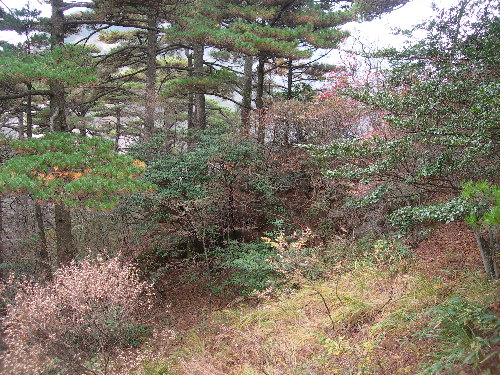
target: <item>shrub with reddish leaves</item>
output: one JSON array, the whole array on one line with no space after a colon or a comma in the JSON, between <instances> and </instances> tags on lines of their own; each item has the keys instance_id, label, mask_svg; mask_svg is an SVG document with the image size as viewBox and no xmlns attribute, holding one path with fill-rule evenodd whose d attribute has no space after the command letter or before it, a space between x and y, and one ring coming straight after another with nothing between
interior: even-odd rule
<instances>
[{"instance_id":1,"label":"shrub with reddish leaves","mask_svg":"<svg viewBox=\"0 0 500 375\"><path fill-rule=\"evenodd\" d=\"M121 350L137 344L144 329L144 318L150 306L151 289L149 285L139 280L131 265L122 264L118 259L104 260L100 258L94 260L87 259L79 263L74 263L58 270L49 284L43 285L26 281L18 282L16 294L12 302L7 304L6 315L3 320L7 350L4 354L4 370L6 374L110 374L111 360Z\"/></svg>"}]
</instances>

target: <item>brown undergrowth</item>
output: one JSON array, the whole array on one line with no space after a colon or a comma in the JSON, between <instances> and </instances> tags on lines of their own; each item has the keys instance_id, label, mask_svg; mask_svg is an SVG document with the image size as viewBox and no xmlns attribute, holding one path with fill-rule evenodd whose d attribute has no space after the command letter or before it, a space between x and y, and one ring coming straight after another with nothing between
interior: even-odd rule
<instances>
[{"instance_id":1,"label":"brown undergrowth","mask_svg":"<svg viewBox=\"0 0 500 375\"><path fill-rule=\"evenodd\" d=\"M174 374L185 375L254 375L407 374L428 374L492 375L500 371L498 344L493 336L498 334L498 327L488 332L488 345L477 349L481 331L471 330L472 334L462 341L454 336L454 330L447 333L455 343L446 342L444 320L439 313L455 311L449 307L458 306L460 319L462 311L471 311L471 317L490 322L491 311L498 316L499 287L497 283L488 281L483 273L473 238L467 228L459 224L439 225L430 236L415 249L413 258L391 268L361 262L348 273L331 275L327 280L303 283L300 289L258 303L236 299L234 295L208 296L207 280L199 276L196 281L187 282L186 275L173 274L165 280L166 296L171 302L169 316L178 336L169 348L158 348L162 359L148 362L143 370L146 375ZM457 354L459 345L472 352L478 350L478 360L465 360Z\"/></svg>"}]
</instances>

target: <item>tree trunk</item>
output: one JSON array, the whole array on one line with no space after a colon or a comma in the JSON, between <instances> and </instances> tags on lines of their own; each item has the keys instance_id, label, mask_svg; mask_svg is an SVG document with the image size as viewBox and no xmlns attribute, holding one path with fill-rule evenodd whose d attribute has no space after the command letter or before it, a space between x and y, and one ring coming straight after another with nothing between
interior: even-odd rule
<instances>
[{"instance_id":1,"label":"tree trunk","mask_svg":"<svg viewBox=\"0 0 500 375\"><path fill-rule=\"evenodd\" d=\"M18 139L20 140L24 140L25 137L24 132L25 127L24 124L24 113L22 112L20 112L18 116Z\"/></svg>"},{"instance_id":2,"label":"tree trunk","mask_svg":"<svg viewBox=\"0 0 500 375\"><path fill-rule=\"evenodd\" d=\"M290 57L287 62L287 100L291 100L293 97L293 90L292 92L293 86L293 61Z\"/></svg>"},{"instance_id":3,"label":"tree trunk","mask_svg":"<svg viewBox=\"0 0 500 375\"><path fill-rule=\"evenodd\" d=\"M47 241L44 223L43 220L43 213L40 204L35 201L35 217L38 229L38 233L40 241L40 249L38 254L40 262L46 274L46 277L50 279L51 277L51 267L49 258Z\"/></svg>"},{"instance_id":4,"label":"tree trunk","mask_svg":"<svg viewBox=\"0 0 500 375\"><path fill-rule=\"evenodd\" d=\"M244 80L242 94L241 120L241 130L243 134L248 135L250 131L250 123L251 107L252 99L253 67L253 56L245 56L244 67Z\"/></svg>"},{"instance_id":5,"label":"tree trunk","mask_svg":"<svg viewBox=\"0 0 500 375\"><path fill-rule=\"evenodd\" d=\"M151 14L148 18L147 47L146 88L146 96L144 122L144 140L148 141L152 138L154 131L154 127L156 107L156 61L158 46L157 37L158 39L158 33L156 29L157 23L156 15Z\"/></svg>"},{"instance_id":6,"label":"tree trunk","mask_svg":"<svg viewBox=\"0 0 500 375\"><path fill-rule=\"evenodd\" d=\"M27 105L26 112L26 134L28 138L31 138L33 134L33 124L32 103L32 95L29 93L27 96L27 102L26 107ZM30 92L33 88L31 84L27 84L28 91Z\"/></svg>"},{"instance_id":7,"label":"tree trunk","mask_svg":"<svg viewBox=\"0 0 500 375\"><path fill-rule=\"evenodd\" d=\"M56 234L57 260L59 266L65 265L71 262L74 258L76 254L76 250L74 245L72 232L71 217L70 211L61 203L55 203L55 226Z\"/></svg>"},{"instance_id":8,"label":"tree trunk","mask_svg":"<svg viewBox=\"0 0 500 375\"><path fill-rule=\"evenodd\" d=\"M492 228L482 232L479 228L474 228L473 231L477 241L477 244L479 248L485 270L491 279L499 279L499 271L497 263L498 249L499 246L497 237L498 233Z\"/></svg>"},{"instance_id":9,"label":"tree trunk","mask_svg":"<svg viewBox=\"0 0 500 375\"><path fill-rule=\"evenodd\" d=\"M55 216L56 245L57 261L59 265L67 263L72 260L76 252L74 245L72 233L70 211L66 209L62 203L55 204L54 218ZM52 131L61 132L68 131L66 120L66 102L64 84L54 79L50 84L52 94L50 101L50 126ZM64 0L51 0L52 11L51 20L51 48L64 45L64 22L65 20L63 11L64 5Z\"/></svg>"},{"instance_id":10,"label":"tree trunk","mask_svg":"<svg viewBox=\"0 0 500 375\"><path fill-rule=\"evenodd\" d=\"M187 95L188 99L187 110L187 125L188 129L192 129L194 126L193 110L194 102L194 95L191 89L188 93ZM194 74L193 69L193 56L192 52L188 49L185 50L188 66L188 72L189 77L193 77Z\"/></svg>"},{"instance_id":11,"label":"tree trunk","mask_svg":"<svg viewBox=\"0 0 500 375\"><path fill-rule=\"evenodd\" d=\"M264 144L265 140L265 136L264 111L264 104L263 97L264 91L265 59L263 56L259 56L257 70L257 78L256 97L255 102L258 113L258 121L257 138L259 143Z\"/></svg>"},{"instance_id":12,"label":"tree trunk","mask_svg":"<svg viewBox=\"0 0 500 375\"><path fill-rule=\"evenodd\" d=\"M194 114L194 124L196 128L202 130L206 128L206 111L205 94L198 89L194 96L194 105L195 109ZM203 77L204 73L203 69L204 65L204 46L200 44L196 44L193 49L193 61L194 75L199 78Z\"/></svg>"},{"instance_id":13,"label":"tree trunk","mask_svg":"<svg viewBox=\"0 0 500 375\"><path fill-rule=\"evenodd\" d=\"M116 124L115 133L116 131L115 138L115 151L118 152L119 150L119 142L121 134L121 109L119 106L116 110Z\"/></svg>"},{"instance_id":14,"label":"tree trunk","mask_svg":"<svg viewBox=\"0 0 500 375\"><path fill-rule=\"evenodd\" d=\"M65 92L63 83L53 79L50 83L50 89L52 93L50 100L50 127L52 131L61 132L67 131L66 114L66 103ZM51 24L51 48L54 49L56 47L64 45L64 16L63 12L64 0L51 0L52 9Z\"/></svg>"}]
</instances>

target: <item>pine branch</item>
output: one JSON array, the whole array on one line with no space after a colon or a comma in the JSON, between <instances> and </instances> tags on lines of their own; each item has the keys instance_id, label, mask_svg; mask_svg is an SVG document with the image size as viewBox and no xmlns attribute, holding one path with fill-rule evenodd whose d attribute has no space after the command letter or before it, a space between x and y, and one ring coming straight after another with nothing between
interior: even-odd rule
<instances>
[{"instance_id":1,"label":"pine branch","mask_svg":"<svg viewBox=\"0 0 500 375\"><path fill-rule=\"evenodd\" d=\"M20 93L4 95L0 96L0 100L6 100L22 98L27 96L31 94L32 95L43 95L48 96L52 95L52 91L48 90L29 90L31 91L27 91Z\"/></svg>"}]
</instances>

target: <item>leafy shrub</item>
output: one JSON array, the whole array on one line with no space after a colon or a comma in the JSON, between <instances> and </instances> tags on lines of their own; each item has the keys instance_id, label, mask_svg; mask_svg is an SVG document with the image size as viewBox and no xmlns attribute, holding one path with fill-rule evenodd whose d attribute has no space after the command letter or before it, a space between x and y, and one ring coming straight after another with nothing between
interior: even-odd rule
<instances>
[{"instance_id":1,"label":"leafy shrub","mask_svg":"<svg viewBox=\"0 0 500 375\"><path fill-rule=\"evenodd\" d=\"M366 236L356 241L339 238L333 242L323 256L325 262L334 264L339 268L349 268L354 266L360 262L367 262L379 265L394 265L405 259L411 257L411 247L403 243L400 239L390 236L383 237L378 239L373 236Z\"/></svg>"},{"instance_id":2,"label":"leafy shrub","mask_svg":"<svg viewBox=\"0 0 500 375\"><path fill-rule=\"evenodd\" d=\"M307 229L299 234L295 233L290 236L286 236L282 233L278 235L276 239L272 240L266 237L262 237L263 242L241 243L232 243L224 249L218 249L217 256L220 268L229 268L232 272L228 282L241 288L241 292L245 294L264 291L268 294L285 287L297 287L305 279L316 279L322 275L324 268L313 248L309 248L305 246L312 235L311 230Z\"/></svg>"},{"instance_id":3,"label":"leafy shrub","mask_svg":"<svg viewBox=\"0 0 500 375\"><path fill-rule=\"evenodd\" d=\"M268 260L276 255L275 248L264 242L259 242L243 243L233 242L224 248L220 248L216 250L216 256L218 267L224 269L228 268L232 271L227 281L231 284L241 288L240 292L243 294L248 294L256 290L260 291L266 289L269 285L270 281L276 279L278 276L272 264Z\"/></svg>"},{"instance_id":4,"label":"leafy shrub","mask_svg":"<svg viewBox=\"0 0 500 375\"><path fill-rule=\"evenodd\" d=\"M17 292L12 302L7 304L6 313L3 323L5 327L7 350L5 357L5 369L7 374L41 374L49 371L60 374L107 374L111 358L122 348L136 345L145 331L143 317L150 305L150 288L146 283L139 281L131 265L121 264L118 259L104 260L99 258L95 260L85 259L80 264L73 263L60 269L55 273L52 281L46 285L22 281L17 283ZM12 287L13 279L10 280L1 290Z\"/></svg>"},{"instance_id":5,"label":"leafy shrub","mask_svg":"<svg viewBox=\"0 0 500 375\"><path fill-rule=\"evenodd\" d=\"M453 370L455 365L467 364L477 368L488 359L499 354L495 349L500 342L500 320L487 308L475 305L461 298L453 298L448 301L434 307L427 312L431 317L431 321L426 329L419 334L423 337L436 339L441 349L434 356L435 361L425 366L422 372L424 374L435 374Z\"/></svg>"},{"instance_id":6,"label":"leafy shrub","mask_svg":"<svg viewBox=\"0 0 500 375\"><path fill-rule=\"evenodd\" d=\"M298 282L302 279L317 279L323 272L323 266L314 248L306 247L307 242L311 239L312 235L311 230L308 228L300 233L294 232L292 236L287 237L282 233L273 241L268 238L263 238L264 241L272 246L277 252L273 258L267 260L272 265L274 270L285 280L294 283Z\"/></svg>"}]
</instances>

